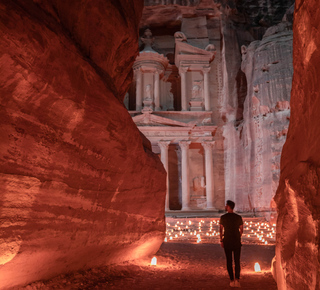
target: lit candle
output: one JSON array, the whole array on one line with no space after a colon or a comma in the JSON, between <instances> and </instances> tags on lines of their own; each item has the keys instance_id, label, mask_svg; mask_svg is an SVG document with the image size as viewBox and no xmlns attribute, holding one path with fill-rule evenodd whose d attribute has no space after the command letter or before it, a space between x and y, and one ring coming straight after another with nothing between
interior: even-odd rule
<instances>
[{"instance_id":1,"label":"lit candle","mask_svg":"<svg viewBox=\"0 0 320 290\"><path fill-rule=\"evenodd\" d=\"M261 270L260 266L258 262L256 262L254 266L255 272L261 272Z\"/></svg>"},{"instance_id":2,"label":"lit candle","mask_svg":"<svg viewBox=\"0 0 320 290\"><path fill-rule=\"evenodd\" d=\"M155 257L153 257L151 261L151 265L154 266L158 265L157 264L157 258Z\"/></svg>"}]
</instances>

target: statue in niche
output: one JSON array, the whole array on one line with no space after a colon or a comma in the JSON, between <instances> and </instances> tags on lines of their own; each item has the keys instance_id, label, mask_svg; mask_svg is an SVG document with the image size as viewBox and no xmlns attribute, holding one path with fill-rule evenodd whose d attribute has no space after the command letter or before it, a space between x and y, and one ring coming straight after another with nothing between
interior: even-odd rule
<instances>
[{"instance_id":1,"label":"statue in niche","mask_svg":"<svg viewBox=\"0 0 320 290\"><path fill-rule=\"evenodd\" d=\"M153 51L152 46L154 43L154 36L153 38L152 33L150 29L146 29L143 36L141 37L141 41L142 41L144 45L144 49L142 50L147 51L149 50Z\"/></svg>"},{"instance_id":2,"label":"statue in niche","mask_svg":"<svg viewBox=\"0 0 320 290\"><path fill-rule=\"evenodd\" d=\"M201 99L200 91L201 89L199 85L193 85L192 92L192 99L196 100Z\"/></svg>"},{"instance_id":3,"label":"statue in niche","mask_svg":"<svg viewBox=\"0 0 320 290\"><path fill-rule=\"evenodd\" d=\"M169 109L167 110L171 111L174 111L174 97L173 93L169 92Z\"/></svg>"},{"instance_id":4,"label":"statue in niche","mask_svg":"<svg viewBox=\"0 0 320 290\"><path fill-rule=\"evenodd\" d=\"M199 81L195 81L193 86L192 89L192 96L189 103L190 105L190 111L202 111L203 107L203 100L201 92L201 87L198 85Z\"/></svg>"},{"instance_id":5,"label":"statue in niche","mask_svg":"<svg viewBox=\"0 0 320 290\"><path fill-rule=\"evenodd\" d=\"M150 84L149 84L145 86L145 99L148 100L152 100L152 89Z\"/></svg>"},{"instance_id":6,"label":"statue in niche","mask_svg":"<svg viewBox=\"0 0 320 290\"><path fill-rule=\"evenodd\" d=\"M205 183L205 179L204 176L198 176L193 179L193 191L196 192L202 192L205 187L206 187Z\"/></svg>"},{"instance_id":7,"label":"statue in niche","mask_svg":"<svg viewBox=\"0 0 320 290\"><path fill-rule=\"evenodd\" d=\"M145 96L143 101L144 107L142 111L142 112L146 113L147 112L151 112L152 110L153 105L152 94L152 86L149 84L145 86Z\"/></svg>"}]
</instances>

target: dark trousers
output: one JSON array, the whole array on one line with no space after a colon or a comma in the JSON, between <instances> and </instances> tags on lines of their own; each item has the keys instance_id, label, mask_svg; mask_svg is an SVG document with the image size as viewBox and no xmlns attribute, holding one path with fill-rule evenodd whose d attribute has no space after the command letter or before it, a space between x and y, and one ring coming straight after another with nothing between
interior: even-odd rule
<instances>
[{"instance_id":1,"label":"dark trousers","mask_svg":"<svg viewBox=\"0 0 320 290\"><path fill-rule=\"evenodd\" d=\"M232 257L232 252L234 256L235 270L235 278L238 279L240 278L240 261L241 247L238 248L232 249L224 248L225 253L227 262L227 268L230 279L232 282L234 279Z\"/></svg>"}]
</instances>

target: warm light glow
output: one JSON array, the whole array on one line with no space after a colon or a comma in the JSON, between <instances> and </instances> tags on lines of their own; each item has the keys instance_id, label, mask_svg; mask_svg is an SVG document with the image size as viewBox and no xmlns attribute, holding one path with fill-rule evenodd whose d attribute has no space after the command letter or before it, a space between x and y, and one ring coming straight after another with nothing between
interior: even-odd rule
<instances>
[{"instance_id":1,"label":"warm light glow","mask_svg":"<svg viewBox=\"0 0 320 290\"><path fill-rule=\"evenodd\" d=\"M157 258L155 257L153 257L151 261L151 265L154 266L158 265L157 264Z\"/></svg>"},{"instance_id":2,"label":"warm light glow","mask_svg":"<svg viewBox=\"0 0 320 290\"><path fill-rule=\"evenodd\" d=\"M256 262L254 266L255 272L261 272L261 270L260 266L258 262Z\"/></svg>"},{"instance_id":3,"label":"warm light glow","mask_svg":"<svg viewBox=\"0 0 320 290\"><path fill-rule=\"evenodd\" d=\"M167 228L166 231L167 242L175 241L192 242L200 243L200 242L206 242L219 243L218 237L219 237L219 219L208 220L210 219L203 220L205 219L193 218L195 219L184 219L178 220L169 219L166 223ZM257 243L261 245L273 245L275 242L275 228L272 227L272 224L269 225L264 221L259 222L257 221L244 220L244 230L242 238L244 243ZM200 240L198 235L202 235L201 236ZM171 234L173 236L170 238Z\"/></svg>"}]
</instances>

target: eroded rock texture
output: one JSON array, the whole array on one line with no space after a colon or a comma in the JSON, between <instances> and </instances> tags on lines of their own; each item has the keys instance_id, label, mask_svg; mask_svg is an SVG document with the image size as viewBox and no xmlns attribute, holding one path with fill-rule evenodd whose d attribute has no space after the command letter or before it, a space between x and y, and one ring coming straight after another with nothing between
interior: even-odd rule
<instances>
[{"instance_id":1,"label":"eroded rock texture","mask_svg":"<svg viewBox=\"0 0 320 290\"><path fill-rule=\"evenodd\" d=\"M319 76L320 48L320 13L319 2L314 1L296 1L293 29L294 37L293 45L294 49L293 57L294 71L291 99L291 117L287 140L282 151L280 183L277 191L276 200L279 213L277 227L276 263L278 289L320 289L319 240L320 203L319 194L319 174L320 156L319 152L320 140L319 112L320 102L320 81Z\"/></svg>"},{"instance_id":2,"label":"eroded rock texture","mask_svg":"<svg viewBox=\"0 0 320 290\"><path fill-rule=\"evenodd\" d=\"M279 179L281 150L286 138L290 115L290 95L293 70L292 65L292 34L291 23L284 21L269 28L261 41L254 41L247 47L241 46L242 58L241 68L236 77L238 98L230 105L230 113L227 114L228 120L235 120L234 124L228 122L225 126L224 136L226 137L227 153L226 158L227 162L226 167L227 174L235 177L226 181L229 192L235 194L231 197L238 202L238 206L244 210L266 211L275 207L271 201L276 191Z\"/></svg>"},{"instance_id":3,"label":"eroded rock texture","mask_svg":"<svg viewBox=\"0 0 320 290\"><path fill-rule=\"evenodd\" d=\"M131 65L138 51L137 37L138 23L143 5L142 1L42 1L0 1L0 93L1 97L0 114L0 189L0 289L46 278L67 271L136 258L156 251L163 240L164 232L165 172L158 157L152 154L148 143L140 134L122 103L123 97L131 77Z\"/></svg>"}]
</instances>

